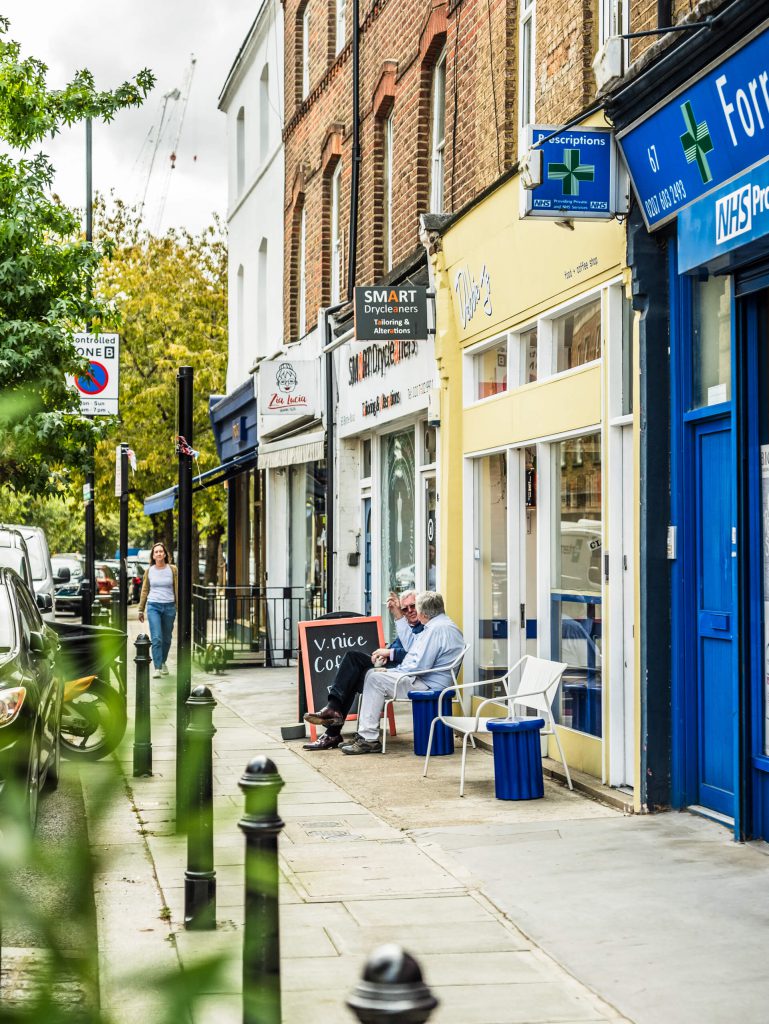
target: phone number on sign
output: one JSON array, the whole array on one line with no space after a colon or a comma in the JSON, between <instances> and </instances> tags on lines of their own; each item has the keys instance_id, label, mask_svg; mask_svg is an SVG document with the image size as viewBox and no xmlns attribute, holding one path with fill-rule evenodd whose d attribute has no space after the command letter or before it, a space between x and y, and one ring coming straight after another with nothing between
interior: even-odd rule
<instances>
[{"instance_id":1,"label":"phone number on sign","mask_svg":"<svg viewBox=\"0 0 769 1024\"><path fill-rule=\"evenodd\" d=\"M686 190L683 182L679 179L667 187L663 188L656 194L644 200L644 205L648 219L659 217L661 213L667 212L684 201L687 197Z\"/></svg>"}]
</instances>

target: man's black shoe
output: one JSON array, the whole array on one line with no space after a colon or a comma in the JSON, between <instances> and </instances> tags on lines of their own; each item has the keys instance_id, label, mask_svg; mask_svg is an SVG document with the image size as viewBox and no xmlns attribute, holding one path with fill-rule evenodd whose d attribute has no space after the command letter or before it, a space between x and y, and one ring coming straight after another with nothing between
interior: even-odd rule
<instances>
[{"instance_id":1,"label":"man's black shoe","mask_svg":"<svg viewBox=\"0 0 769 1024\"><path fill-rule=\"evenodd\" d=\"M303 749L310 751L327 750L336 748L340 746L344 740L342 734L332 735L325 733L312 742L303 745Z\"/></svg>"},{"instance_id":2,"label":"man's black shoe","mask_svg":"<svg viewBox=\"0 0 769 1024\"><path fill-rule=\"evenodd\" d=\"M333 725L342 725L345 719L342 713L338 710L329 706L326 706L317 712L309 712L304 714L304 721L310 724L326 726Z\"/></svg>"}]
</instances>

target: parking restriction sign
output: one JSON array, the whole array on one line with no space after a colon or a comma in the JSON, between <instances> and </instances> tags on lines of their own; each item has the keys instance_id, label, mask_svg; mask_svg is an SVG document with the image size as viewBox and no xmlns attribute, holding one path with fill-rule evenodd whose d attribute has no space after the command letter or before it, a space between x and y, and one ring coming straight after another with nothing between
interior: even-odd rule
<instances>
[{"instance_id":1,"label":"parking restriction sign","mask_svg":"<svg viewBox=\"0 0 769 1024\"><path fill-rule=\"evenodd\" d=\"M98 334L80 333L73 336L74 345L79 355L89 360L89 366L86 372L76 376L67 376L67 384L79 393L82 413L89 416L118 415L119 381L119 334Z\"/></svg>"}]
</instances>

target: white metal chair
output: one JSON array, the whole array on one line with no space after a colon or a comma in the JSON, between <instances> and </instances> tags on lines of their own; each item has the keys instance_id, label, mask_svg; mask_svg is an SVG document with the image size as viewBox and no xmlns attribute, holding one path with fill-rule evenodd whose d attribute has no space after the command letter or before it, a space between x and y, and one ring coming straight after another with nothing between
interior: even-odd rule
<instances>
[{"instance_id":1,"label":"white metal chair","mask_svg":"<svg viewBox=\"0 0 769 1024\"><path fill-rule=\"evenodd\" d=\"M466 643L457 657L449 664L432 667L408 673L399 673L394 670L389 670L393 675L397 675L393 697L386 700L383 709L383 715L386 721L391 705L397 702L410 702L408 695L408 690L413 689L413 681L421 676L437 672L450 672L454 685L441 692L459 689L458 676L464 659L470 647L470 643ZM386 753L386 742L387 738L386 729L383 730L382 753Z\"/></svg>"},{"instance_id":2,"label":"white metal chair","mask_svg":"<svg viewBox=\"0 0 769 1024\"><path fill-rule=\"evenodd\" d=\"M474 716L460 716L438 715L431 724L423 776L427 774L436 723L441 722L456 733L462 735L462 753L460 777L460 796L464 795L464 782L467 745L468 739L474 744L474 735L489 732L488 723L503 718L513 718L515 706L520 705L533 709L537 716L545 719L545 727L540 730L541 735L554 735L564 768L569 788L573 789L568 767L552 714L552 707L566 664L546 660L526 655L502 676L495 679L462 684L451 688L457 693L477 686L498 683L503 685L505 696L486 698L478 706ZM487 717L483 715L483 709L492 704L507 704L506 716ZM521 665L520 681L516 689L511 687L511 677Z\"/></svg>"}]
</instances>

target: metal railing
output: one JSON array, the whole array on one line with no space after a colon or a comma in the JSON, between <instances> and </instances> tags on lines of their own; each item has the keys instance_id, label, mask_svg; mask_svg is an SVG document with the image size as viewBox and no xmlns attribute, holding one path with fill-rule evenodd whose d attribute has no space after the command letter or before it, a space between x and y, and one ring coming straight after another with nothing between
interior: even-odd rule
<instances>
[{"instance_id":1,"label":"metal railing","mask_svg":"<svg viewBox=\"0 0 769 1024\"><path fill-rule=\"evenodd\" d=\"M248 586L225 587L193 585L193 654L206 669L217 670L233 664L271 666L288 665L298 654L298 622L322 616L324 610L323 593L320 588L270 586L266 587Z\"/></svg>"}]
</instances>

